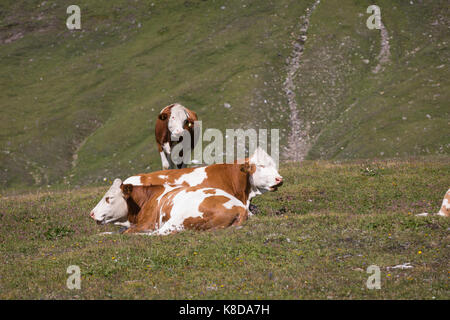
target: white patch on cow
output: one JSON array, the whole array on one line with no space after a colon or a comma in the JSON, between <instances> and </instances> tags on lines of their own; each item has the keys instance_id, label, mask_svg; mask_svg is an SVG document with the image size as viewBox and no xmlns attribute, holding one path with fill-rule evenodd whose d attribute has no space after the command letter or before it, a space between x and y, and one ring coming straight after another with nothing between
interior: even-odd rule
<instances>
[{"instance_id":1,"label":"white patch on cow","mask_svg":"<svg viewBox=\"0 0 450 320\"><path fill-rule=\"evenodd\" d=\"M163 192L156 200L158 203L159 206L160 201L166 194L175 189L182 188L182 186L170 186L166 184L163 184L164 188L165 188Z\"/></svg>"},{"instance_id":2,"label":"white patch on cow","mask_svg":"<svg viewBox=\"0 0 450 320\"><path fill-rule=\"evenodd\" d=\"M236 199L230 199L229 201L223 204L223 206L227 209L231 209L232 207L237 205L236 203L234 200ZM238 206L242 206L240 205L238 205Z\"/></svg>"},{"instance_id":3,"label":"white patch on cow","mask_svg":"<svg viewBox=\"0 0 450 320\"><path fill-rule=\"evenodd\" d=\"M165 180L169 177L166 175L158 175L158 178Z\"/></svg>"},{"instance_id":4,"label":"white patch on cow","mask_svg":"<svg viewBox=\"0 0 450 320\"><path fill-rule=\"evenodd\" d=\"M215 192L213 195L212 193L209 195L214 196L224 196L228 198L230 200L222 205L227 209L230 209L235 206L239 207L246 208L242 202L230 194L220 189L210 188L206 188L201 190L214 190Z\"/></svg>"},{"instance_id":5,"label":"white patch on cow","mask_svg":"<svg viewBox=\"0 0 450 320\"><path fill-rule=\"evenodd\" d=\"M179 104L175 104L171 109L170 116L168 123L168 128L171 134L171 138L175 139L180 138L184 129L183 127L185 122L187 119L187 112L184 106L183 106Z\"/></svg>"},{"instance_id":6,"label":"white patch on cow","mask_svg":"<svg viewBox=\"0 0 450 320\"><path fill-rule=\"evenodd\" d=\"M141 181L141 176L132 176L128 178L122 183L125 184L130 184L134 186L141 186L143 185Z\"/></svg>"},{"instance_id":7,"label":"white patch on cow","mask_svg":"<svg viewBox=\"0 0 450 320\"><path fill-rule=\"evenodd\" d=\"M444 198L442 205L443 208L444 206L447 210L450 209L450 204L447 198Z\"/></svg>"},{"instance_id":8,"label":"white patch on cow","mask_svg":"<svg viewBox=\"0 0 450 320\"><path fill-rule=\"evenodd\" d=\"M179 185L183 184L185 182L190 186L194 186L198 185L204 181L207 178L206 167L200 167L195 169L191 172L183 175L174 182L174 184Z\"/></svg>"},{"instance_id":9,"label":"white patch on cow","mask_svg":"<svg viewBox=\"0 0 450 320\"><path fill-rule=\"evenodd\" d=\"M163 225L162 224L162 219L167 215L163 212L160 212L163 210L160 210L159 219L159 226Z\"/></svg>"},{"instance_id":10,"label":"white patch on cow","mask_svg":"<svg viewBox=\"0 0 450 320\"><path fill-rule=\"evenodd\" d=\"M281 175L277 172L276 164L272 157L271 157L261 148L259 146L249 160L249 164L254 164L257 170L252 174L250 178L250 183L252 184L252 188L257 190L252 190L254 194L251 196L255 197L253 196L272 190L274 186L278 185L277 179L282 179Z\"/></svg>"},{"instance_id":11,"label":"white patch on cow","mask_svg":"<svg viewBox=\"0 0 450 320\"><path fill-rule=\"evenodd\" d=\"M126 223L127 219L128 211L128 207L125 199L124 199L122 191L120 187L123 182L119 179L115 179L114 183L91 212L91 217L95 219L99 223L103 224L114 223Z\"/></svg>"},{"instance_id":12,"label":"white patch on cow","mask_svg":"<svg viewBox=\"0 0 450 320\"><path fill-rule=\"evenodd\" d=\"M449 202L447 198L447 195L446 198L444 198L440 211L436 214L442 216L446 216L446 211L450 210L450 206Z\"/></svg>"},{"instance_id":13,"label":"white patch on cow","mask_svg":"<svg viewBox=\"0 0 450 320\"><path fill-rule=\"evenodd\" d=\"M131 224L128 220L127 221L121 222L114 222L114 225L121 226L128 228L130 228Z\"/></svg>"},{"instance_id":14,"label":"white patch on cow","mask_svg":"<svg viewBox=\"0 0 450 320\"><path fill-rule=\"evenodd\" d=\"M215 196L226 196L229 200L224 205L225 208L230 209L235 206L245 208L241 201L240 201L231 195L220 189L208 188L198 189L200 190L191 191L181 190L177 192L175 196L171 197L170 201L173 205L170 214L170 219L162 225L161 224L159 229L150 234L166 235L176 231L180 231L184 229L184 221L189 218L203 217L203 212L200 212L199 208L201 203L207 198ZM204 193L209 190L214 190L216 193Z\"/></svg>"}]
</instances>

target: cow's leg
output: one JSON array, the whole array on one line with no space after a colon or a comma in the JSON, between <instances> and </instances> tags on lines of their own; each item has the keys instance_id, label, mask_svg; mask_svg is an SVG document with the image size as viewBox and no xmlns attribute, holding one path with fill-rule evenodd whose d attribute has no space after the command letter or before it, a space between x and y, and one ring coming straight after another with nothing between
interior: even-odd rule
<instances>
[{"instance_id":1,"label":"cow's leg","mask_svg":"<svg viewBox=\"0 0 450 320\"><path fill-rule=\"evenodd\" d=\"M165 153L166 152L162 151L160 153L162 165L163 170L167 170L169 167L170 166Z\"/></svg>"},{"instance_id":2,"label":"cow's leg","mask_svg":"<svg viewBox=\"0 0 450 320\"><path fill-rule=\"evenodd\" d=\"M143 230L137 226L132 226L134 227L131 227L127 229L123 232L123 234L127 234L138 233L142 232Z\"/></svg>"},{"instance_id":3,"label":"cow's leg","mask_svg":"<svg viewBox=\"0 0 450 320\"><path fill-rule=\"evenodd\" d=\"M124 233L128 234L137 233L150 233L157 228L157 223L159 220L159 215L156 210L152 201L147 201L141 208L137 215L137 219L136 223L131 225Z\"/></svg>"},{"instance_id":4,"label":"cow's leg","mask_svg":"<svg viewBox=\"0 0 450 320\"><path fill-rule=\"evenodd\" d=\"M234 221L232 225L235 226L240 226L247 220L249 215L249 211L248 210L243 208L239 208L239 213L237 217Z\"/></svg>"}]
</instances>

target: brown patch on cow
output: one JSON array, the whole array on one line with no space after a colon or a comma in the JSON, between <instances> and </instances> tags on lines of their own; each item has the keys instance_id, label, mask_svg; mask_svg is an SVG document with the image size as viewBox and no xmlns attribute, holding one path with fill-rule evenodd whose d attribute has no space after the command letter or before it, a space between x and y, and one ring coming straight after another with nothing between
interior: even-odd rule
<instances>
[{"instance_id":1,"label":"brown patch on cow","mask_svg":"<svg viewBox=\"0 0 450 320\"><path fill-rule=\"evenodd\" d=\"M236 206L234 206L229 209L224 207L224 203L228 202L231 198L221 195L219 196L212 196L203 200L199 207L199 211L203 213L203 217L191 217L184 220L183 225L185 229L202 230L226 228L232 225L240 225L248 218L248 214L245 208Z\"/></svg>"},{"instance_id":2,"label":"brown patch on cow","mask_svg":"<svg viewBox=\"0 0 450 320\"><path fill-rule=\"evenodd\" d=\"M165 187L161 185L156 186L133 186L131 194L127 199L128 210L128 221L136 226L131 230L126 233L129 233L147 230L155 230L155 223L158 217L155 216L155 211L154 209L157 204L157 198L165 191Z\"/></svg>"},{"instance_id":3,"label":"brown patch on cow","mask_svg":"<svg viewBox=\"0 0 450 320\"><path fill-rule=\"evenodd\" d=\"M134 200L130 197L126 199L128 211L127 220L132 224L136 224L138 215L141 209Z\"/></svg>"},{"instance_id":4,"label":"brown patch on cow","mask_svg":"<svg viewBox=\"0 0 450 320\"><path fill-rule=\"evenodd\" d=\"M133 189L133 185L131 184L121 184L120 189L121 187L122 192L124 195L125 199L129 198L131 195Z\"/></svg>"},{"instance_id":5,"label":"brown patch on cow","mask_svg":"<svg viewBox=\"0 0 450 320\"><path fill-rule=\"evenodd\" d=\"M251 174L255 173L256 169L256 165L255 164L251 164L248 162L246 162L240 166L240 170L245 173Z\"/></svg>"}]
</instances>

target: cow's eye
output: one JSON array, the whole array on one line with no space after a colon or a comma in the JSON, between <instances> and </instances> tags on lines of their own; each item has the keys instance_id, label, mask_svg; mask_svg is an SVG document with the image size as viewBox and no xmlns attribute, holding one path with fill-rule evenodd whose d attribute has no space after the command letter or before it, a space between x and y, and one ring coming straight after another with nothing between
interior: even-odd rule
<instances>
[{"instance_id":1,"label":"cow's eye","mask_svg":"<svg viewBox=\"0 0 450 320\"><path fill-rule=\"evenodd\" d=\"M106 197L105 200L107 203L110 203L110 197Z\"/></svg>"}]
</instances>

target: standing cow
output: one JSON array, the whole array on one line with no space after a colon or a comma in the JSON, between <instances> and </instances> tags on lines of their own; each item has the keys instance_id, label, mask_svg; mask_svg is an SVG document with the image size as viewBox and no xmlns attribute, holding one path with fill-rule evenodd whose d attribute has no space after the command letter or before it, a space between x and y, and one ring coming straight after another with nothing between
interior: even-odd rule
<instances>
[{"instance_id":1,"label":"standing cow","mask_svg":"<svg viewBox=\"0 0 450 320\"><path fill-rule=\"evenodd\" d=\"M182 168L186 167L185 162L175 165L171 157L173 147L182 141L182 136L185 129L189 132L191 139L191 148L193 149L195 144L194 137L194 122L198 120L197 114L193 111L177 103L164 107L157 118L155 128L155 136L158 148L161 158L162 166L164 170L169 169ZM179 155L182 156L182 151Z\"/></svg>"}]
</instances>

